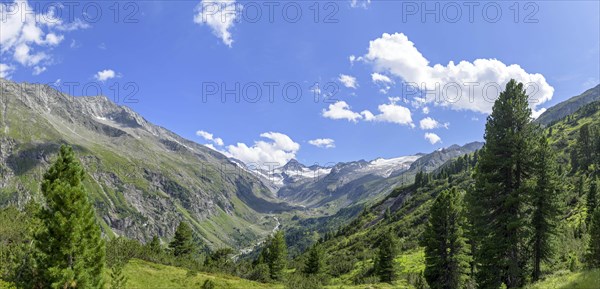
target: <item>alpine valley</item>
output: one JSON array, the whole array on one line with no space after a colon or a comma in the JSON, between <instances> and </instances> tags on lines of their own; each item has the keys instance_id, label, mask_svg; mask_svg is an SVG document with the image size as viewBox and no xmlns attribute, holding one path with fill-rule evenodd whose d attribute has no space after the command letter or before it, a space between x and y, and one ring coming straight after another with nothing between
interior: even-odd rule
<instances>
[{"instance_id":1,"label":"alpine valley","mask_svg":"<svg viewBox=\"0 0 600 289\"><path fill-rule=\"evenodd\" d=\"M59 154L65 160L70 155L63 145L69 145L85 173L82 183L107 246L106 261L115 264L105 278L115 281L121 275L127 276L128 288L298 288L428 288L423 274L425 267L430 230L430 213L452 211L454 204L439 206L445 196L459 196L467 202L479 175L476 171L487 147L482 141L451 145L443 149L422 152L417 147L412 155L320 165L303 164L295 160L268 168L251 166L153 124L126 106L119 106L104 96L74 97L40 84L20 83L0 78L0 198L1 244L27 243L29 234L18 227L32 218L31 203L42 203L44 199L41 183L50 176L49 170ZM542 268L542 272L560 272L538 282L525 282L529 288L583 288L600 280L599 269L583 270L591 229L587 227L590 193L593 189L598 168L595 148L600 142L600 84L549 109L531 124L539 126L556 155L557 172L561 177L561 208L555 225L561 229L552 239L562 248ZM390 261L389 280L385 280L385 246L395 238L398 250ZM195 255L182 260L184 246L173 245L178 239L193 243ZM0 266L0 285L11 288L10 269ZM587 129L590 153L586 160L581 143ZM277 255L283 246L286 253Z\"/></svg>"}]
</instances>

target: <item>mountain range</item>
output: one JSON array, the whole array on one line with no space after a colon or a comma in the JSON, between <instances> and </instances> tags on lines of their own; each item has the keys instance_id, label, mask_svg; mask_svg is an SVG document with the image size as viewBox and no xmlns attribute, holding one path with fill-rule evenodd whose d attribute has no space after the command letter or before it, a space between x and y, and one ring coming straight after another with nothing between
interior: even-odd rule
<instances>
[{"instance_id":1,"label":"mountain range","mask_svg":"<svg viewBox=\"0 0 600 289\"><path fill-rule=\"evenodd\" d=\"M65 94L46 85L14 82L0 78L0 206L12 204L22 208L29 200L41 198L39 183L61 144L72 144L87 173L85 185L105 235L121 235L145 241L157 235L165 240L171 239L178 221L186 220L208 246L215 247L226 245L235 248L246 248L253 245L279 227L281 213L299 214L309 218L335 214L343 209L382 200L396 188L411 183L419 171L431 172L450 160L481 148L483 144L475 141L462 146L455 145L429 153L424 153L388 159L363 160L333 164L329 166L305 165L293 159L281 167L269 169L249 169L241 161L229 158L214 150L184 138L162 127L153 124L126 106L119 106L104 96L86 97L75 97ZM573 111L598 98L599 85L583 94L546 111L537 121L544 124L560 119L565 112Z\"/></svg>"}]
</instances>

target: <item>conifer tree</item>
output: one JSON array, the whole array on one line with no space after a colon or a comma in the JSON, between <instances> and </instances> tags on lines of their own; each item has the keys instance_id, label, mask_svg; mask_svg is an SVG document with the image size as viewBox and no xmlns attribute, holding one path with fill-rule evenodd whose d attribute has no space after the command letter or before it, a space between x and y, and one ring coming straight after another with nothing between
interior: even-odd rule
<instances>
[{"instance_id":1,"label":"conifer tree","mask_svg":"<svg viewBox=\"0 0 600 289\"><path fill-rule=\"evenodd\" d=\"M578 135L576 146L578 162L582 169L587 170L590 164L592 164L593 158L593 144L589 124L585 124L580 127L579 133L579 137Z\"/></svg>"},{"instance_id":2,"label":"conifer tree","mask_svg":"<svg viewBox=\"0 0 600 289\"><path fill-rule=\"evenodd\" d=\"M531 223L532 229L532 235L531 242L533 262L533 271L532 275L533 281L539 281L541 270L541 262L550 260L554 252L552 244L552 239L556 232L557 224L560 213L560 197L559 188L557 184L556 167L555 157L546 137L542 136L539 141L539 145L536 151L535 158L535 166L536 184L531 196L531 205L533 210Z\"/></svg>"},{"instance_id":3,"label":"conifer tree","mask_svg":"<svg viewBox=\"0 0 600 289\"><path fill-rule=\"evenodd\" d=\"M148 243L148 247L152 253L158 253L162 252L162 247L159 240L158 236L154 235L151 241L151 242Z\"/></svg>"},{"instance_id":4,"label":"conifer tree","mask_svg":"<svg viewBox=\"0 0 600 289\"><path fill-rule=\"evenodd\" d=\"M195 251L195 245L193 239L193 233L191 228L186 222L182 221L177 228L174 237L169 246L172 249L173 255L178 257L183 256L188 256Z\"/></svg>"},{"instance_id":5,"label":"conifer tree","mask_svg":"<svg viewBox=\"0 0 600 289\"><path fill-rule=\"evenodd\" d=\"M82 183L85 173L70 146L62 145L57 159L45 174L42 182L41 189L46 205L39 211L43 229L35 236L36 246L38 252L40 269L42 278L43 288L103 288L103 273L105 261L105 244L101 237L101 230L96 221L94 209L88 199L85 188Z\"/></svg>"},{"instance_id":6,"label":"conifer tree","mask_svg":"<svg viewBox=\"0 0 600 289\"><path fill-rule=\"evenodd\" d=\"M270 240L263 252L264 259L266 259L269 269L271 279L281 281L283 278L285 269L287 268L287 246L285 241L285 237L283 231L278 231Z\"/></svg>"},{"instance_id":7,"label":"conifer tree","mask_svg":"<svg viewBox=\"0 0 600 289\"><path fill-rule=\"evenodd\" d=\"M444 191L436 198L430 210L428 223L424 233L424 237L423 244L425 248L425 268L424 275L429 285L433 289L456 289L463 288L466 283L468 276L470 257L468 248L462 227L465 222L465 218L463 212L462 198L455 188Z\"/></svg>"},{"instance_id":8,"label":"conifer tree","mask_svg":"<svg viewBox=\"0 0 600 289\"><path fill-rule=\"evenodd\" d=\"M308 256L306 260L304 268L303 273L309 275L319 275L324 273L326 265L325 260L325 252L320 244L318 243L311 247L308 253Z\"/></svg>"},{"instance_id":9,"label":"conifer tree","mask_svg":"<svg viewBox=\"0 0 600 289\"><path fill-rule=\"evenodd\" d=\"M392 232L393 231L388 231L382 238L380 242L378 250L375 264L374 269L381 282L385 282L390 283L397 278L395 268L394 260L397 254L396 242L396 238Z\"/></svg>"},{"instance_id":10,"label":"conifer tree","mask_svg":"<svg viewBox=\"0 0 600 289\"><path fill-rule=\"evenodd\" d=\"M587 212L586 223L589 227L593 214L597 209L597 196L598 192L597 191L598 185L597 180L591 182L587 195L587 199L586 203L587 207Z\"/></svg>"},{"instance_id":11,"label":"conifer tree","mask_svg":"<svg viewBox=\"0 0 600 289\"><path fill-rule=\"evenodd\" d=\"M590 234L590 238L588 246L588 251L586 257L587 264L591 268L600 268L600 210L595 210L592 217L591 223Z\"/></svg>"},{"instance_id":12,"label":"conifer tree","mask_svg":"<svg viewBox=\"0 0 600 289\"><path fill-rule=\"evenodd\" d=\"M523 85L511 79L495 102L492 113L487 120L485 134L485 144L480 153L475 174L475 186L472 198L476 207L469 210L477 215L472 217L475 235L477 239L478 247L475 255L477 267L477 282L482 289L496 289L503 283L509 288L517 288L524 284L528 260L527 243L528 239L527 220L525 204L530 190L529 181L533 168L534 128L531 122L531 112Z\"/></svg>"}]
</instances>

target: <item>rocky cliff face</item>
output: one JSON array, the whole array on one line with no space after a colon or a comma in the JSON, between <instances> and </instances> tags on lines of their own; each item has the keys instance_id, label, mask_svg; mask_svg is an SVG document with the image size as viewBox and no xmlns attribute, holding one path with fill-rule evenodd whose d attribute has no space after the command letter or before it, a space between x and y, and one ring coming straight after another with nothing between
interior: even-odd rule
<instances>
[{"instance_id":1,"label":"rocky cliff face","mask_svg":"<svg viewBox=\"0 0 600 289\"><path fill-rule=\"evenodd\" d=\"M85 184L106 234L123 235L145 241L154 235L169 238L180 220L187 220L209 245L225 245L242 247L270 232L275 225L273 219L267 217L266 213L291 209L288 205L272 198L268 188L257 178L215 151L181 137L161 127L154 125L127 107L117 105L105 97L72 97L44 85L21 83L0 79L0 206L10 204L22 206L29 200L39 198L39 182L61 144L72 144L88 174Z\"/></svg>"}]
</instances>

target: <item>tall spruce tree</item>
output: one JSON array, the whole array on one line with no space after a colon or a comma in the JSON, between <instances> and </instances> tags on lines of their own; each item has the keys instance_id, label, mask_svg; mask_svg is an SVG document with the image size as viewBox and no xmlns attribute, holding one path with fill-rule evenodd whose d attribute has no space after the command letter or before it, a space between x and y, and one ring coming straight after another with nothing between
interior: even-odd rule
<instances>
[{"instance_id":1,"label":"tall spruce tree","mask_svg":"<svg viewBox=\"0 0 600 289\"><path fill-rule=\"evenodd\" d=\"M43 288L104 288L103 273L105 261L105 244L101 237L101 230L96 220L94 210L88 199L85 188L82 183L85 174L71 147L63 145L56 160L45 174L41 186L41 190L45 200L45 206L39 211L43 229L35 237L36 247L40 254L38 262L43 280L41 286Z\"/></svg>"},{"instance_id":2,"label":"tall spruce tree","mask_svg":"<svg viewBox=\"0 0 600 289\"><path fill-rule=\"evenodd\" d=\"M269 269L271 279L280 281L283 279L285 270L287 267L287 246L285 241L285 237L283 231L277 231L273 237L272 237L264 250L264 258L266 259Z\"/></svg>"},{"instance_id":3,"label":"tall spruce tree","mask_svg":"<svg viewBox=\"0 0 600 289\"><path fill-rule=\"evenodd\" d=\"M586 206L587 204L587 210L586 225L589 227L593 214L597 209L598 204L597 200L598 190L598 180L596 179L596 180L591 182L589 188L587 195Z\"/></svg>"},{"instance_id":4,"label":"tall spruce tree","mask_svg":"<svg viewBox=\"0 0 600 289\"><path fill-rule=\"evenodd\" d=\"M177 228L173 239L169 245L173 253L173 255L178 257L187 256L191 255L195 250L195 245L193 239L193 232L187 222L182 221Z\"/></svg>"},{"instance_id":5,"label":"tall spruce tree","mask_svg":"<svg viewBox=\"0 0 600 289\"><path fill-rule=\"evenodd\" d=\"M477 207L469 210L476 215L472 218L475 236L479 247L475 255L478 271L476 275L480 288L496 289L503 283L509 288L517 288L524 284L528 259L527 245L528 235L525 205L530 188L528 180L533 172L534 127L531 122L531 111L528 104L528 98L522 84L511 79L494 104L492 114L488 116L484 138L486 142L480 153L475 175L475 187L471 199L476 201L471 204Z\"/></svg>"},{"instance_id":6,"label":"tall spruce tree","mask_svg":"<svg viewBox=\"0 0 600 289\"><path fill-rule=\"evenodd\" d=\"M326 268L325 256L325 252L320 244L317 243L313 246L310 249L304 266L303 273L309 275L319 275L324 273Z\"/></svg>"},{"instance_id":7,"label":"tall spruce tree","mask_svg":"<svg viewBox=\"0 0 600 289\"><path fill-rule=\"evenodd\" d=\"M377 275L380 279L381 282L385 282L390 283L397 278L395 267L394 260L397 254L397 244L396 237L392 231L388 231L382 238L379 244L376 260L374 268Z\"/></svg>"},{"instance_id":8,"label":"tall spruce tree","mask_svg":"<svg viewBox=\"0 0 600 289\"><path fill-rule=\"evenodd\" d=\"M591 223L589 244L588 245L588 251L586 257L587 265L591 268L600 268L600 210L595 210L592 217Z\"/></svg>"},{"instance_id":9,"label":"tall spruce tree","mask_svg":"<svg viewBox=\"0 0 600 289\"><path fill-rule=\"evenodd\" d=\"M162 247L160 241L160 239L155 234L152 239L147 245L148 249L152 252L157 254L162 252Z\"/></svg>"},{"instance_id":10,"label":"tall spruce tree","mask_svg":"<svg viewBox=\"0 0 600 289\"><path fill-rule=\"evenodd\" d=\"M587 170L589 166L593 161L593 152L594 148L589 124L583 124L579 130L579 137L578 135L576 146L578 162L582 169Z\"/></svg>"},{"instance_id":11,"label":"tall spruce tree","mask_svg":"<svg viewBox=\"0 0 600 289\"><path fill-rule=\"evenodd\" d=\"M531 243L533 263L533 270L532 277L533 281L539 280L541 271L541 262L550 260L554 253L552 243L552 239L556 233L557 224L560 213L560 190L557 182L555 157L552 149L546 137L542 136L539 140L539 144L535 154L535 166L536 184L531 196L531 204L533 212L531 219L532 234Z\"/></svg>"},{"instance_id":12,"label":"tall spruce tree","mask_svg":"<svg viewBox=\"0 0 600 289\"><path fill-rule=\"evenodd\" d=\"M444 191L436 198L430 210L428 223L424 233L424 237L423 244L425 248L425 268L424 275L431 289L455 289L464 288L467 281L470 264L469 250L463 232L463 225L465 221L463 210L462 197L454 187L453 189Z\"/></svg>"}]
</instances>

